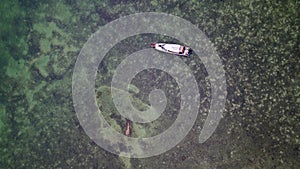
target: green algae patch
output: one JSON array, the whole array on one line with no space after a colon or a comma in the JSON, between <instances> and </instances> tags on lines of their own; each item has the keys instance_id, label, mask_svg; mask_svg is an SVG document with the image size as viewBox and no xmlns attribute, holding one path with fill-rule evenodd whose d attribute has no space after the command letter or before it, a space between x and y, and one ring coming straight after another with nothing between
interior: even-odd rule
<instances>
[{"instance_id":1,"label":"green algae patch","mask_svg":"<svg viewBox=\"0 0 300 169\"><path fill-rule=\"evenodd\" d=\"M69 52L76 52L80 50L79 48L72 45L68 45L66 46L65 44L63 51L66 56L68 53Z\"/></svg>"},{"instance_id":2,"label":"green algae patch","mask_svg":"<svg viewBox=\"0 0 300 169\"><path fill-rule=\"evenodd\" d=\"M114 103L111 96L111 88L107 86L100 86L96 91L97 103L102 114L103 116L114 129L119 132L122 133L124 132L125 128L126 121L124 117L123 118L115 107ZM146 127L140 124L136 123L135 122L132 126L133 130L132 131L134 136L138 137L142 137L149 136L154 132L150 130L154 128L155 128L156 123L153 123ZM131 100L134 107L138 110L143 111L149 109L151 113L149 114L155 114L157 113L154 108L146 104L139 99L136 98L131 95L130 96L130 100ZM115 91L120 93L125 92L125 91L117 89L114 88Z\"/></svg>"},{"instance_id":3,"label":"green algae patch","mask_svg":"<svg viewBox=\"0 0 300 169\"><path fill-rule=\"evenodd\" d=\"M38 22L40 23L36 23L33 25L33 29L40 33L45 35L46 38L51 38L53 32L57 32L62 33L63 31L59 28L57 27L56 23L52 22Z\"/></svg>"},{"instance_id":4,"label":"green algae patch","mask_svg":"<svg viewBox=\"0 0 300 169\"><path fill-rule=\"evenodd\" d=\"M105 86L101 86L97 91L97 101L100 111L100 112L103 116L108 122L112 128L119 132L122 132L123 128L122 126L124 126L126 122L124 118L121 118L121 116L117 114L117 110L115 109L114 104L111 97L110 88ZM122 125L123 123L124 125ZM112 118L113 117L115 118Z\"/></svg>"},{"instance_id":5,"label":"green algae patch","mask_svg":"<svg viewBox=\"0 0 300 169\"><path fill-rule=\"evenodd\" d=\"M1 135L0 139L0 143L2 143L3 139L4 139L2 133L4 133L8 131L4 131L7 129L3 126L5 126L4 117L6 113L6 107L4 105L0 104L0 131Z\"/></svg>"},{"instance_id":6,"label":"green algae patch","mask_svg":"<svg viewBox=\"0 0 300 169\"><path fill-rule=\"evenodd\" d=\"M55 41L53 35L55 32L60 34L61 35L65 35L64 32L64 31L57 27L56 23L52 22L46 23L48 22L40 22L33 25L33 29L42 35L43 35L43 38L40 39L40 48L43 53L46 53L51 51L51 43L52 45L53 41L59 43L60 45L65 44L64 41L57 40Z\"/></svg>"},{"instance_id":7,"label":"green algae patch","mask_svg":"<svg viewBox=\"0 0 300 169\"><path fill-rule=\"evenodd\" d=\"M129 92L135 93L135 94L139 93L139 88L132 84L129 84Z\"/></svg>"},{"instance_id":8,"label":"green algae patch","mask_svg":"<svg viewBox=\"0 0 300 169\"><path fill-rule=\"evenodd\" d=\"M42 37L40 40L40 48L43 53L46 53L51 51L51 45L58 46L62 46L63 48L64 54L66 54L71 51L74 52L74 51L78 51L78 48L77 48L72 45L68 45L71 37L70 34L69 34L62 29L59 28L55 22L48 22L50 23L44 22L40 22L33 25L33 29L42 35Z\"/></svg>"},{"instance_id":9,"label":"green algae patch","mask_svg":"<svg viewBox=\"0 0 300 169\"><path fill-rule=\"evenodd\" d=\"M133 131L132 135L137 136L140 138L144 138L148 136L149 136L148 130L147 132L144 127L142 125L136 124L132 126L132 131Z\"/></svg>"},{"instance_id":10,"label":"green algae patch","mask_svg":"<svg viewBox=\"0 0 300 169\"><path fill-rule=\"evenodd\" d=\"M4 105L0 104L0 130L3 128L4 124L2 120L4 115L5 115L6 111L6 109Z\"/></svg>"},{"instance_id":11,"label":"green algae patch","mask_svg":"<svg viewBox=\"0 0 300 169\"><path fill-rule=\"evenodd\" d=\"M39 84L32 90L29 89L25 90L25 95L27 100L29 104L29 110L28 108L29 112L36 104L37 106L38 101L34 100L33 98L36 93L40 92L41 89L45 86L46 86L46 82L44 81L43 81Z\"/></svg>"},{"instance_id":12,"label":"green algae patch","mask_svg":"<svg viewBox=\"0 0 300 169\"><path fill-rule=\"evenodd\" d=\"M38 58L35 63L36 68L38 69L40 73L43 77L47 77L48 75L47 66L49 62L49 57L47 56L42 56Z\"/></svg>"},{"instance_id":13,"label":"green algae patch","mask_svg":"<svg viewBox=\"0 0 300 169\"><path fill-rule=\"evenodd\" d=\"M0 72L4 72L6 71L6 67L10 58L9 53L9 52L6 48L4 44L5 43L0 43L0 57L1 55L0 64Z\"/></svg>"},{"instance_id":14,"label":"green algae patch","mask_svg":"<svg viewBox=\"0 0 300 169\"><path fill-rule=\"evenodd\" d=\"M120 156L119 159L123 162L124 166L125 169L132 169L133 168L131 163L131 159L129 158Z\"/></svg>"},{"instance_id":15,"label":"green algae patch","mask_svg":"<svg viewBox=\"0 0 300 169\"><path fill-rule=\"evenodd\" d=\"M40 42L40 47L41 51L43 51L45 53L50 52L51 48L51 42L47 39L41 39Z\"/></svg>"},{"instance_id":16,"label":"green algae patch","mask_svg":"<svg viewBox=\"0 0 300 169\"><path fill-rule=\"evenodd\" d=\"M17 59L21 58L22 56L27 54L28 49L27 36L26 34L28 30L28 28L25 22L25 20L26 12L19 5L18 1L13 1L15 0L10 1L6 0L7 1L1 1L0 10L1 15L0 16L0 37L1 57L3 57L3 54L8 55Z\"/></svg>"},{"instance_id":17,"label":"green algae patch","mask_svg":"<svg viewBox=\"0 0 300 169\"><path fill-rule=\"evenodd\" d=\"M64 22L69 22L72 15L72 14L70 10L70 6L66 5L63 1L57 1L59 2L55 2L51 8L50 12L51 16L53 16L55 18Z\"/></svg>"},{"instance_id":18,"label":"green algae patch","mask_svg":"<svg viewBox=\"0 0 300 169\"><path fill-rule=\"evenodd\" d=\"M18 78L24 80L29 80L30 78L30 73L28 68L25 64L25 60L21 59L17 61L15 59L11 58L9 58L7 67L6 68L6 75L12 78Z\"/></svg>"},{"instance_id":19,"label":"green algae patch","mask_svg":"<svg viewBox=\"0 0 300 169\"><path fill-rule=\"evenodd\" d=\"M50 16L58 20L60 20L63 22L69 22L72 17L72 14L70 6L64 3L64 1L63 1L59 0L61 1L49 2L41 4L37 10L36 11L35 18L42 20L46 17L48 17ZM46 11L48 12L45 12Z\"/></svg>"},{"instance_id":20,"label":"green algae patch","mask_svg":"<svg viewBox=\"0 0 300 169\"><path fill-rule=\"evenodd\" d=\"M73 60L66 55L64 54L60 54L62 55L55 55L51 56L51 60L56 64L52 64L51 66L53 69L53 73L57 75L61 75L65 73L66 72L66 68L71 64Z\"/></svg>"}]
</instances>

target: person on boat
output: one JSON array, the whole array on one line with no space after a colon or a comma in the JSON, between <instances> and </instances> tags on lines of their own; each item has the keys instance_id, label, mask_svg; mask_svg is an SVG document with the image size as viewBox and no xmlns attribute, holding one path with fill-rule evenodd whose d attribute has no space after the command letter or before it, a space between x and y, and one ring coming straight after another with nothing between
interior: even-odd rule
<instances>
[{"instance_id":1,"label":"person on boat","mask_svg":"<svg viewBox=\"0 0 300 169\"><path fill-rule=\"evenodd\" d=\"M167 49L165 49L163 45L159 44L158 46L163 49L167 51ZM155 48L156 43L155 45L155 43L151 43L151 47L154 48Z\"/></svg>"},{"instance_id":2,"label":"person on boat","mask_svg":"<svg viewBox=\"0 0 300 169\"><path fill-rule=\"evenodd\" d=\"M185 46L180 46L179 50L179 54L184 54L185 50Z\"/></svg>"},{"instance_id":3,"label":"person on boat","mask_svg":"<svg viewBox=\"0 0 300 169\"><path fill-rule=\"evenodd\" d=\"M165 49L163 45L159 45L159 47L160 47L164 50L168 51L169 50Z\"/></svg>"},{"instance_id":4,"label":"person on boat","mask_svg":"<svg viewBox=\"0 0 300 169\"><path fill-rule=\"evenodd\" d=\"M185 55L189 57L190 56L189 49L185 49L183 53Z\"/></svg>"}]
</instances>

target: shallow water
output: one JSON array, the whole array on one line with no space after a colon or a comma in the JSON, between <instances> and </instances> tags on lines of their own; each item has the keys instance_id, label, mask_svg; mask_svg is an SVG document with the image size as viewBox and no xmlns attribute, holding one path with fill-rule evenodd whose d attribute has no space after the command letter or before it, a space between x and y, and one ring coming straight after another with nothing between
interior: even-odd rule
<instances>
[{"instance_id":1,"label":"shallow water","mask_svg":"<svg viewBox=\"0 0 300 169\"><path fill-rule=\"evenodd\" d=\"M3 0L0 6L0 32L1 36L0 85L0 168L206 168L300 168L299 156L300 78L299 25L300 27L299 11L300 3L294 0L285 2L261 1L220 2L214 1L152 1L148 3L141 1L98 1L80 2L68 0L52 1L30 1ZM196 122L187 136L175 147L160 155L142 159L129 159L112 154L104 150L88 137L76 116L72 99L72 76L75 63L81 49L91 35L115 19L139 12L163 12L184 18L202 30L214 45L224 66L226 78L227 90L226 107L221 120L215 132L205 143L199 144L198 138L208 112L211 95L211 87L207 79L208 75L202 62L194 53L190 59L180 57L192 70L199 86L201 105ZM98 106L111 126L119 132L124 132L125 120L116 110L112 102L110 94L102 91L110 91L110 83L115 69L124 58L132 53L149 47L150 42L158 41L183 43L166 35L143 34L128 38L119 43L108 52L99 67L96 82ZM176 97L179 91L178 85L169 74L151 69L139 73L132 81L132 96L135 100L136 107L145 108L149 103L149 92L156 87L165 90L168 102L164 113L155 121L149 124L141 124L133 123L132 137L148 137L162 132L171 126L178 114L180 100Z\"/></svg>"}]
</instances>

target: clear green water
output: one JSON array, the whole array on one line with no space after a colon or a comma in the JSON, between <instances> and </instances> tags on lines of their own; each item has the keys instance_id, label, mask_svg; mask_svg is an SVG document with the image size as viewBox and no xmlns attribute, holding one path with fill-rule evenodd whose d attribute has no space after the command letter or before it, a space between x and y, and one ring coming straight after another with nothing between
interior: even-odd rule
<instances>
[{"instance_id":1,"label":"clear green water","mask_svg":"<svg viewBox=\"0 0 300 169\"><path fill-rule=\"evenodd\" d=\"M300 57L299 31L300 23L299 14L300 4L297 0L279 1L207 1L155 1L93 1L83 2L71 0L49 1L30 1L2 0L0 7L0 33L1 37L0 50L0 151L0 168L195 168L300 168L299 156L300 140L300 106ZM150 11L170 13L188 20L200 28L214 44L225 67L228 90L228 94L224 116L212 137L202 145L198 143L198 137L205 115L200 114L192 130L180 144L164 154L146 159L132 159L120 158L98 147L84 132L77 119L72 103L71 79L74 64L81 48L88 38L100 27L122 16L139 12L148 12ZM128 54L136 49L125 49L119 44L105 57L105 68L101 68L96 84L99 89L107 88L116 63L123 53ZM159 133L172 124L172 119L162 118L155 123L143 126L136 124L133 132L134 136ZM119 115L113 116L114 112L111 104L102 100L103 95L99 99L110 123L115 129L123 132L125 121ZM151 41L171 40L166 37L146 35L132 37L124 42L141 49ZM196 76L202 84L206 74ZM137 89L143 84L136 80ZM164 117L175 117L167 113ZM140 99L146 102L145 98Z\"/></svg>"}]
</instances>

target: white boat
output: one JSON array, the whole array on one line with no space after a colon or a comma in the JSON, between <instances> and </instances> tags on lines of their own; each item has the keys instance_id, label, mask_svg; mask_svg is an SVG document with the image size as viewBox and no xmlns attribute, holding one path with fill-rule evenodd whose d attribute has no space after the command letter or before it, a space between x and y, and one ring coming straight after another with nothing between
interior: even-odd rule
<instances>
[{"instance_id":1,"label":"white boat","mask_svg":"<svg viewBox=\"0 0 300 169\"><path fill-rule=\"evenodd\" d=\"M192 51L190 47L182 46L184 45L175 44L159 43L151 43L151 47L152 47L157 50L163 52L177 55L181 56L190 57L190 55Z\"/></svg>"}]
</instances>

